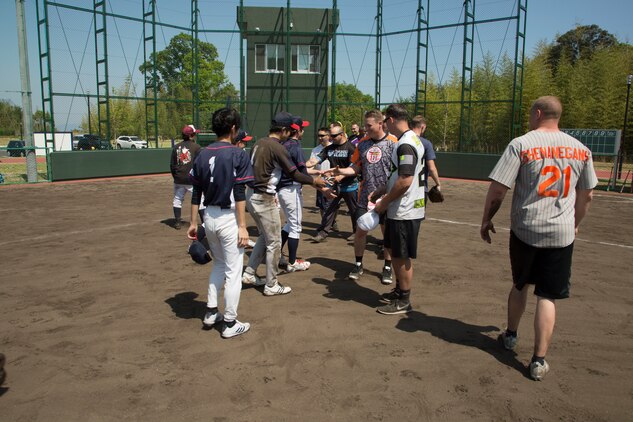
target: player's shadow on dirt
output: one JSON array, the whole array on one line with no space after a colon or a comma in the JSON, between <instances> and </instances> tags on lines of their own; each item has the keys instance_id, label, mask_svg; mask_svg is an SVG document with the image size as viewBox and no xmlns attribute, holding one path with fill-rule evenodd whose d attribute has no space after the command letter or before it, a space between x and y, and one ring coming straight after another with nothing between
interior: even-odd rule
<instances>
[{"instance_id":1,"label":"player's shadow on dirt","mask_svg":"<svg viewBox=\"0 0 633 422\"><path fill-rule=\"evenodd\" d=\"M206 302L195 299L199 296L197 293L189 291L190 292L180 292L164 301L172 308L172 312L179 318L186 319L203 319L206 312Z\"/></svg>"},{"instance_id":2,"label":"player's shadow on dirt","mask_svg":"<svg viewBox=\"0 0 633 422\"><path fill-rule=\"evenodd\" d=\"M202 323L206 312L206 302L196 300L198 293L190 292L185 292L179 293L170 298L169 298L164 301L172 308L172 312L179 318L186 319L197 319L201 321L201 329L205 331L215 329L220 332L222 324L216 324L210 328L205 327Z\"/></svg>"},{"instance_id":3,"label":"player's shadow on dirt","mask_svg":"<svg viewBox=\"0 0 633 422\"><path fill-rule=\"evenodd\" d=\"M323 297L346 301L352 300L370 307L374 308L380 305L381 294L374 290L363 286L352 280L348 279L348 275L352 268L350 262L328 258L320 257L312 257L309 261L313 264L321 265L334 271L333 279L326 279L317 277L312 279L312 282L325 286L328 292L323 295ZM365 270L362 280L368 280L379 279L380 274L371 271Z\"/></svg>"},{"instance_id":4,"label":"player's shadow on dirt","mask_svg":"<svg viewBox=\"0 0 633 422\"><path fill-rule=\"evenodd\" d=\"M175 227L176 220L173 218L168 218L160 221L160 223L175 229ZM183 220L182 222L182 226L181 226L185 233L189 226L189 221L187 221Z\"/></svg>"},{"instance_id":5,"label":"player's shadow on dirt","mask_svg":"<svg viewBox=\"0 0 633 422\"><path fill-rule=\"evenodd\" d=\"M417 311L412 311L403 316L396 325L397 329L411 333L418 331L424 331L438 338L448 342L465 346L477 348L489 354L501 363L507 366L515 369L528 378L526 368L516 357L516 353L504 349L498 340L485 334L491 332L501 330L495 326L483 326L475 325L460 321L460 320L430 315Z\"/></svg>"},{"instance_id":6,"label":"player's shadow on dirt","mask_svg":"<svg viewBox=\"0 0 633 422\"><path fill-rule=\"evenodd\" d=\"M9 391L9 387L0 387L0 397L5 394L5 393Z\"/></svg>"},{"instance_id":7,"label":"player's shadow on dirt","mask_svg":"<svg viewBox=\"0 0 633 422\"><path fill-rule=\"evenodd\" d=\"M172 311L178 318L187 319L197 319L201 321L203 320L206 312L206 302L196 300L199 294L190 291L176 294L176 295L165 300L165 302L171 307ZM216 324L212 327L215 328L220 329L221 324ZM205 326L201 326L203 330L209 330Z\"/></svg>"}]
</instances>

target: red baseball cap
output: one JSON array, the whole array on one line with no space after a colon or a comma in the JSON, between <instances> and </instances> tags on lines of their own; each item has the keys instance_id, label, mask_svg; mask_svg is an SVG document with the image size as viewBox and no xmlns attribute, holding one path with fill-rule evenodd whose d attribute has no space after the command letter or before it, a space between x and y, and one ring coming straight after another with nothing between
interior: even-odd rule
<instances>
[{"instance_id":1,"label":"red baseball cap","mask_svg":"<svg viewBox=\"0 0 633 422\"><path fill-rule=\"evenodd\" d=\"M235 139L235 142L247 142L252 140L253 139L251 135L250 137L247 132L243 130L240 130L237 135Z\"/></svg>"},{"instance_id":2,"label":"red baseball cap","mask_svg":"<svg viewBox=\"0 0 633 422\"><path fill-rule=\"evenodd\" d=\"M299 116L292 116L292 123L290 127L295 130L301 130L306 127L310 125L310 121L305 121Z\"/></svg>"},{"instance_id":3,"label":"red baseball cap","mask_svg":"<svg viewBox=\"0 0 633 422\"><path fill-rule=\"evenodd\" d=\"M201 131L197 129L192 125L185 125L182 130L182 134L189 137L195 134L200 132Z\"/></svg>"}]
</instances>

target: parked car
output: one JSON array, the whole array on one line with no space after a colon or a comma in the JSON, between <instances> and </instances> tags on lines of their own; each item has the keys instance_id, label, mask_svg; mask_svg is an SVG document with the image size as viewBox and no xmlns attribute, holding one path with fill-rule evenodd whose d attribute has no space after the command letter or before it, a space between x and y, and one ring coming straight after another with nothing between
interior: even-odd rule
<instances>
[{"instance_id":1,"label":"parked car","mask_svg":"<svg viewBox=\"0 0 633 422\"><path fill-rule=\"evenodd\" d=\"M136 136L130 136L122 135L117 138L116 143L116 149L138 149L147 148L148 146L147 142L143 140Z\"/></svg>"},{"instance_id":2,"label":"parked car","mask_svg":"<svg viewBox=\"0 0 633 422\"><path fill-rule=\"evenodd\" d=\"M7 152L9 157L15 157L26 156L25 143L23 140L10 140L7 145Z\"/></svg>"},{"instance_id":3,"label":"parked car","mask_svg":"<svg viewBox=\"0 0 633 422\"><path fill-rule=\"evenodd\" d=\"M72 148L73 150L77 150L78 148L78 144L81 139L83 139L83 135L78 135L80 136L73 136L72 141Z\"/></svg>"},{"instance_id":4,"label":"parked car","mask_svg":"<svg viewBox=\"0 0 633 422\"><path fill-rule=\"evenodd\" d=\"M82 151L96 150L100 149L100 144L98 139L89 138L85 137L81 137L78 141L76 149Z\"/></svg>"},{"instance_id":5,"label":"parked car","mask_svg":"<svg viewBox=\"0 0 633 422\"><path fill-rule=\"evenodd\" d=\"M101 138L97 135L88 134L78 137L77 150L108 150L112 149L111 143L107 140Z\"/></svg>"}]
</instances>

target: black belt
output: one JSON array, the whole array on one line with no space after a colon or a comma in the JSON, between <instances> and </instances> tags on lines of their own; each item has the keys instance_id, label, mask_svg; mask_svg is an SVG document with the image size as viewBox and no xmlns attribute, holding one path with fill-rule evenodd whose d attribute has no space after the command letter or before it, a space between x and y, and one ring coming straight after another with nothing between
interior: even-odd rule
<instances>
[{"instance_id":1,"label":"black belt","mask_svg":"<svg viewBox=\"0 0 633 422\"><path fill-rule=\"evenodd\" d=\"M275 195L274 193L270 193L265 191L262 191L258 189L254 189L254 193L263 194L265 194L270 196L274 196Z\"/></svg>"}]
</instances>

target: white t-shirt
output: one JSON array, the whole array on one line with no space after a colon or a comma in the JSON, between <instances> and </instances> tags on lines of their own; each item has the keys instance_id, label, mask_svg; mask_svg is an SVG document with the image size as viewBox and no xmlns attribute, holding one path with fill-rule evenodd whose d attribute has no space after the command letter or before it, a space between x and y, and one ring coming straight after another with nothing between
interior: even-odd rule
<instances>
[{"instance_id":1,"label":"white t-shirt","mask_svg":"<svg viewBox=\"0 0 633 422\"><path fill-rule=\"evenodd\" d=\"M310 159L317 157L320 154L324 147L322 144L320 144L313 148L311 152ZM330 164L329 160L325 160L319 164L318 164L313 167L317 170L326 170L330 169Z\"/></svg>"}]
</instances>

